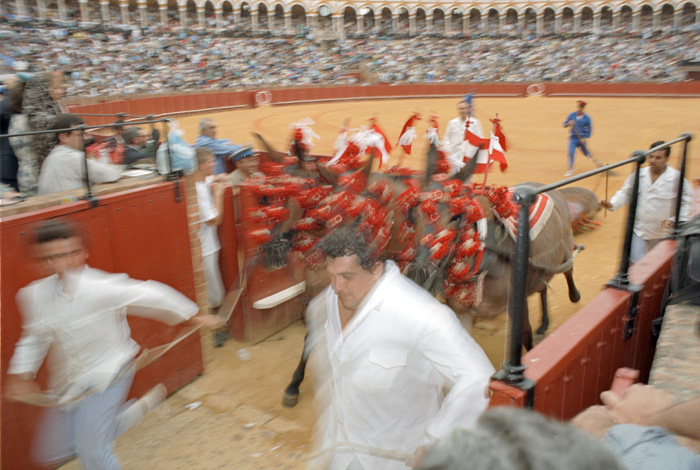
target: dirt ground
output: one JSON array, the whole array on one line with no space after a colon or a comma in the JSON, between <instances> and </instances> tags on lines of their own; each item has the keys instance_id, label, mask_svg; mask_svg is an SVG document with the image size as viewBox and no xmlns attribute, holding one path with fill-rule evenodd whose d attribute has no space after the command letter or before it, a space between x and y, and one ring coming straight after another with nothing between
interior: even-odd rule
<instances>
[{"instance_id":1,"label":"dirt ground","mask_svg":"<svg viewBox=\"0 0 700 470\"><path fill-rule=\"evenodd\" d=\"M256 345L229 341L220 349L211 348L211 337L204 336L205 371L202 376L170 397L138 426L117 440L116 448L124 469L302 469L310 454L310 440L314 419L313 398L308 379L302 386L300 402L295 409L281 407L282 393L297 363L302 347L304 328L299 322ZM455 116L456 99L422 99L316 104L300 106L268 107L207 115L218 123L218 137L228 138L237 143L254 142L251 132L260 133L280 150L286 150L291 136L290 124L308 117L317 123L312 128L321 138L315 142L314 153L331 155L338 130L346 118L351 118L350 127L359 127L374 115L394 144L405 120L416 110L425 118L415 126L418 133L412 157L407 157L404 163L417 169L422 167L428 142L422 138L428 126L427 117L433 113L439 117L441 137L449 120ZM508 185L529 181L552 183L563 178L566 166L567 131L561 127L567 114L575 109L575 99L536 96L525 98L475 98L475 114L489 131L488 119L497 115L502 120L509 147L507 154L509 169L502 174L495 170L487 176L490 183ZM586 111L593 119L593 135L589 142L593 154L603 162L610 163L628 158L634 150L645 149L655 140L673 140L686 131L700 137L700 98L611 98L591 97ZM596 295L618 270L626 210L598 214L596 220L602 224L595 230L576 236L576 242L586 246L575 261L575 278L583 299L578 305L569 302L563 276L556 276L551 283L549 304L552 320L550 331L558 326ZM473 334L497 369L506 357L506 314L495 319L476 323ZM694 140L690 146L687 178L700 178L700 145ZM592 190L601 199L606 197L606 181L602 175L575 184ZM193 143L196 138L198 122L204 115L179 119L187 141ZM608 198L621 186L630 169L624 167L607 181ZM579 173L595 168L591 162L577 154L576 167ZM673 148L671 164L678 167L679 149ZM529 303L532 312L540 312L534 296ZM74 461L62 468L69 470L80 468ZM395 150L391 164L397 163L400 150Z\"/></svg>"}]
</instances>

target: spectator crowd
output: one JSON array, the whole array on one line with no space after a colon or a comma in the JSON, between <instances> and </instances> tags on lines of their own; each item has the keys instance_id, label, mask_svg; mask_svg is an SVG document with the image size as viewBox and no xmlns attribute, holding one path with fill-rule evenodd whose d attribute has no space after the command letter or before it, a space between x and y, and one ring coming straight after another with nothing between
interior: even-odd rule
<instances>
[{"instance_id":1,"label":"spectator crowd","mask_svg":"<svg viewBox=\"0 0 700 470\"><path fill-rule=\"evenodd\" d=\"M631 36L627 35L520 38L491 37L452 39L420 36L400 39L350 39L318 41L310 33L303 37L229 37L179 32L162 32L136 29L128 32L92 32L58 27L42 29L0 25L0 35L3 39L3 49L0 55L0 75L19 72L62 71L66 76L66 91L68 96L124 95L251 87L274 87L351 84L366 81L383 83L466 82L674 82L683 81L685 74L680 67L682 61L700 61L700 32L692 31L675 34Z\"/></svg>"}]
</instances>

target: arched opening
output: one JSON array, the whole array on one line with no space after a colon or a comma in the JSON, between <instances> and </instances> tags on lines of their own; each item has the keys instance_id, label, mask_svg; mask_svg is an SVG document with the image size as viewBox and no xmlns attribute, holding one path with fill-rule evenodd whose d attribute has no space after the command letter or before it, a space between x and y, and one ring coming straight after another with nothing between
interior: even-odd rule
<instances>
[{"instance_id":1,"label":"arched opening","mask_svg":"<svg viewBox=\"0 0 700 470\"><path fill-rule=\"evenodd\" d=\"M230 0L225 0L222 5L222 27L227 27L233 24L233 6Z\"/></svg>"},{"instance_id":2,"label":"arched opening","mask_svg":"<svg viewBox=\"0 0 700 470\"><path fill-rule=\"evenodd\" d=\"M427 23L426 12L422 8L418 8L416 12L416 33L419 34L427 32Z\"/></svg>"},{"instance_id":3,"label":"arched opening","mask_svg":"<svg viewBox=\"0 0 700 470\"><path fill-rule=\"evenodd\" d=\"M518 14L516 10L510 7L506 12L505 25L505 32L511 34L517 32L518 28Z\"/></svg>"},{"instance_id":4,"label":"arched opening","mask_svg":"<svg viewBox=\"0 0 700 470\"><path fill-rule=\"evenodd\" d=\"M451 13L451 28L449 33L453 35L461 35L463 31L463 23L464 19L462 10L458 8L454 8Z\"/></svg>"},{"instance_id":5,"label":"arched opening","mask_svg":"<svg viewBox=\"0 0 700 470\"><path fill-rule=\"evenodd\" d=\"M469 30L471 34L475 34L479 32L482 26L481 23L481 13L478 9L474 8L470 10L469 21Z\"/></svg>"},{"instance_id":6,"label":"arched opening","mask_svg":"<svg viewBox=\"0 0 700 470\"><path fill-rule=\"evenodd\" d=\"M216 28L216 17L214 5L212 1L207 1L204 6L205 23L206 27L211 28Z\"/></svg>"},{"instance_id":7,"label":"arched opening","mask_svg":"<svg viewBox=\"0 0 700 470\"><path fill-rule=\"evenodd\" d=\"M399 30L396 32L403 35L408 35L410 31L410 24L409 13L408 9L404 7L399 10L399 15L398 24Z\"/></svg>"},{"instance_id":8,"label":"arched opening","mask_svg":"<svg viewBox=\"0 0 700 470\"><path fill-rule=\"evenodd\" d=\"M500 33L500 17L499 13L496 9L492 8L488 10L488 30L485 32L488 34L493 34L495 35Z\"/></svg>"},{"instance_id":9,"label":"arched opening","mask_svg":"<svg viewBox=\"0 0 700 470\"><path fill-rule=\"evenodd\" d=\"M445 15L443 10L437 8L433 10L432 31L434 33L444 35L445 33Z\"/></svg>"},{"instance_id":10,"label":"arched opening","mask_svg":"<svg viewBox=\"0 0 700 470\"><path fill-rule=\"evenodd\" d=\"M362 17L363 25L363 31L368 32L372 32L375 27L375 17L374 12L371 8L367 7L360 8L360 13Z\"/></svg>"},{"instance_id":11,"label":"arched opening","mask_svg":"<svg viewBox=\"0 0 700 470\"><path fill-rule=\"evenodd\" d=\"M650 28L653 26L653 22L654 12L651 6L647 5L643 5L641 9L640 20L640 27L643 29Z\"/></svg>"},{"instance_id":12,"label":"arched opening","mask_svg":"<svg viewBox=\"0 0 700 470\"><path fill-rule=\"evenodd\" d=\"M380 23L380 32L384 35L388 35L393 33L393 21L392 14L390 8L385 7L381 10Z\"/></svg>"},{"instance_id":13,"label":"arched opening","mask_svg":"<svg viewBox=\"0 0 700 470\"><path fill-rule=\"evenodd\" d=\"M307 27L306 18L306 11L304 7L300 5L294 5L291 9L291 22L293 30L297 33L301 33Z\"/></svg>"},{"instance_id":14,"label":"arched opening","mask_svg":"<svg viewBox=\"0 0 700 470\"><path fill-rule=\"evenodd\" d=\"M674 15L675 11L673 6L667 3L663 5L661 12L661 28L672 28L674 24Z\"/></svg>"},{"instance_id":15,"label":"arched opening","mask_svg":"<svg viewBox=\"0 0 700 470\"><path fill-rule=\"evenodd\" d=\"M537 15L536 11L532 8L528 8L525 12L524 26L525 32L530 33L535 33L537 25Z\"/></svg>"},{"instance_id":16,"label":"arched opening","mask_svg":"<svg viewBox=\"0 0 700 470\"><path fill-rule=\"evenodd\" d=\"M251 5L247 2L243 2L240 7L240 22L237 26L237 28L246 31L252 31Z\"/></svg>"},{"instance_id":17,"label":"arched opening","mask_svg":"<svg viewBox=\"0 0 700 470\"><path fill-rule=\"evenodd\" d=\"M323 31L331 31L333 27L332 18L332 11L330 7L326 5L319 6L317 18L318 28Z\"/></svg>"},{"instance_id":18,"label":"arched opening","mask_svg":"<svg viewBox=\"0 0 700 470\"><path fill-rule=\"evenodd\" d=\"M279 31L284 30L285 26L285 22L284 9L283 5L279 4L274 7L274 16L275 28Z\"/></svg>"},{"instance_id":19,"label":"arched opening","mask_svg":"<svg viewBox=\"0 0 700 470\"><path fill-rule=\"evenodd\" d=\"M269 27L267 14L268 10L265 4L261 3L255 9L257 12L257 28L260 30L269 30Z\"/></svg>"},{"instance_id":20,"label":"arched opening","mask_svg":"<svg viewBox=\"0 0 700 470\"><path fill-rule=\"evenodd\" d=\"M593 30L593 12L592 8L588 7L584 7L581 11L581 16L580 20L581 30L589 32Z\"/></svg>"},{"instance_id":21,"label":"arched opening","mask_svg":"<svg viewBox=\"0 0 700 470\"><path fill-rule=\"evenodd\" d=\"M544 10L543 25L543 34L555 34L555 11L551 8L547 8Z\"/></svg>"},{"instance_id":22,"label":"arched opening","mask_svg":"<svg viewBox=\"0 0 700 470\"><path fill-rule=\"evenodd\" d=\"M620 20L619 24L621 29L626 30L630 30L632 25L632 8L626 5L621 8L620 13Z\"/></svg>"},{"instance_id":23,"label":"arched opening","mask_svg":"<svg viewBox=\"0 0 700 470\"><path fill-rule=\"evenodd\" d=\"M688 2L683 5L682 12L681 27L683 28L691 26L695 24L696 20L696 6L693 4Z\"/></svg>"},{"instance_id":24,"label":"arched opening","mask_svg":"<svg viewBox=\"0 0 700 470\"><path fill-rule=\"evenodd\" d=\"M65 0L65 18L69 21L80 21L80 12L77 0ZM58 0L50 0L45 2L46 8L46 16L49 18L59 19ZM25 9L30 15L32 11L32 5L25 1ZM35 10L38 17L38 5Z\"/></svg>"},{"instance_id":25,"label":"arched opening","mask_svg":"<svg viewBox=\"0 0 700 470\"><path fill-rule=\"evenodd\" d=\"M601 17L600 26L601 30L606 31L611 31L613 28L613 11L609 6L604 6L601 10Z\"/></svg>"},{"instance_id":26,"label":"arched opening","mask_svg":"<svg viewBox=\"0 0 700 470\"><path fill-rule=\"evenodd\" d=\"M569 7L565 7L562 12L561 30L560 32L566 33L570 33L574 32L574 13L573 9Z\"/></svg>"},{"instance_id":27,"label":"arched opening","mask_svg":"<svg viewBox=\"0 0 700 470\"><path fill-rule=\"evenodd\" d=\"M186 4L186 14L187 24L189 28L196 28L198 25L197 9L195 0L188 0Z\"/></svg>"},{"instance_id":28,"label":"arched opening","mask_svg":"<svg viewBox=\"0 0 700 470\"><path fill-rule=\"evenodd\" d=\"M357 28L357 16L356 12L354 8L348 6L344 9L343 18L344 29L346 33L354 33Z\"/></svg>"},{"instance_id":29,"label":"arched opening","mask_svg":"<svg viewBox=\"0 0 700 470\"><path fill-rule=\"evenodd\" d=\"M166 13L168 24L170 26L179 25L179 14L177 0L167 0L163 2L167 4Z\"/></svg>"}]
</instances>

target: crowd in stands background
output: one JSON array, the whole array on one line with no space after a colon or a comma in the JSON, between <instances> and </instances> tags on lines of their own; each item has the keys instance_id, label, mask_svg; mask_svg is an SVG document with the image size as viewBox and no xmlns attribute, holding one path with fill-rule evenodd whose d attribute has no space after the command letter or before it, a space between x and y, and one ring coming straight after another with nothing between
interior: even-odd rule
<instances>
[{"instance_id":1,"label":"crowd in stands background","mask_svg":"<svg viewBox=\"0 0 700 470\"><path fill-rule=\"evenodd\" d=\"M700 61L700 32L696 29L670 34L556 36L533 38L527 35L502 37L442 38L422 36L397 39L363 38L319 41L313 38L313 30L294 37L238 37L202 32L162 32L154 29L96 30L5 23L0 25L3 49L0 53L0 76L17 72L62 71L66 76L66 92L69 97L142 94L179 91L322 85L344 85L357 83L360 69L375 83L484 82L534 83L539 82L674 82L683 81L686 73L678 68L682 61Z\"/></svg>"}]
</instances>

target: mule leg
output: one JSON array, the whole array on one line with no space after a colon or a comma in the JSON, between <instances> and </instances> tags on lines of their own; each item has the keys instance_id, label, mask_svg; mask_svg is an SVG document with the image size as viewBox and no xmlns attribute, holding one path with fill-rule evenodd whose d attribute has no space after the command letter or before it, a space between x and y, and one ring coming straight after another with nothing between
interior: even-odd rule
<instances>
[{"instance_id":1,"label":"mule leg","mask_svg":"<svg viewBox=\"0 0 700 470\"><path fill-rule=\"evenodd\" d=\"M576 287L573 277L573 268L564 273L566 280L569 293L569 297L570 301L575 303L579 301L581 297L580 293Z\"/></svg>"},{"instance_id":2,"label":"mule leg","mask_svg":"<svg viewBox=\"0 0 700 470\"><path fill-rule=\"evenodd\" d=\"M299 390L301 384L304 378L306 365L308 357L306 351L306 343L308 339L308 331L304 340L305 347L297 367L293 374L292 379L290 383L285 390L282 403L284 407L292 407L296 406L298 402Z\"/></svg>"},{"instance_id":3,"label":"mule leg","mask_svg":"<svg viewBox=\"0 0 700 470\"><path fill-rule=\"evenodd\" d=\"M547 290L546 285L540 292L541 305L542 313L541 324L537 331L537 334L541 335L545 334L549 326L548 306L547 297Z\"/></svg>"}]
</instances>

